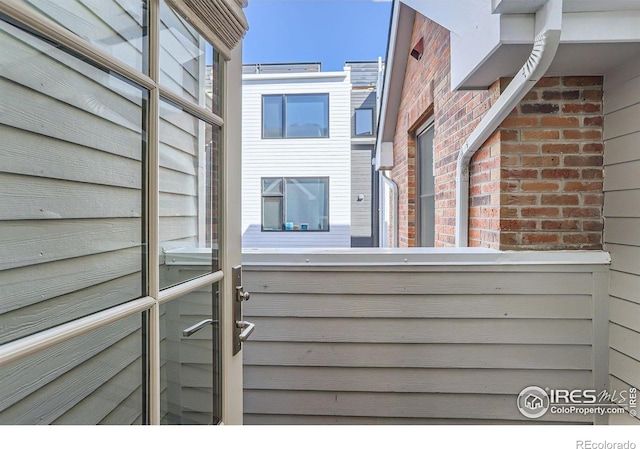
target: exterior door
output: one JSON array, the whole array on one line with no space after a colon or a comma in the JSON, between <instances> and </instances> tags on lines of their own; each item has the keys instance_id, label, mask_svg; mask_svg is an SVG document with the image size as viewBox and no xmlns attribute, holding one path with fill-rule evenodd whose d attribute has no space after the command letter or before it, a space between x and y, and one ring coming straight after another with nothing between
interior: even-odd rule
<instances>
[{"instance_id":1,"label":"exterior door","mask_svg":"<svg viewBox=\"0 0 640 449\"><path fill-rule=\"evenodd\" d=\"M242 422L242 356L233 354L234 305L231 268L240 263L240 124L241 47L226 58L163 0L78 1L74 2L1 2L0 7L0 135L0 424L236 424Z\"/></svg>"}]
</instances>

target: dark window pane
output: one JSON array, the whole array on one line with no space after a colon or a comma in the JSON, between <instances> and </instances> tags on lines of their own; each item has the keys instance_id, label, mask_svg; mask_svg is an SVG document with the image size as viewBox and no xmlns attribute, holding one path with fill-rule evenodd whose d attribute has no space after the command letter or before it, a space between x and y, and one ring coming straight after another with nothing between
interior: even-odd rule
<instances>
[{"instance_id":1,"label":"dark window pane","mask_svg":"<svg viewBox=\"0 0 640 449\"><path fill-rule=\"evenodd\" d=\"M263 230L282 230L282 197L263 197Z\"/></svg>"},{"instance_id":2,"label":"dark window pane","mask_svg":"<svg viewBox=\"0 0 640 449\"><path fill-rule=\"evenodd\" d=\"M279 95L277 96L263 96L263 107L262 111L263 135L264 138L282 138L283 102L283 97Z\"/></svg>"},{"instance_id":3,"label":"dark window pane","mask_svg":"<svg viewBox=\"0 0 640 449\"><path fill-rule=\"evenodd\" d=\"M373 134L373 109L355 109L355 136L365 136Z\"/></svg>"},{"instance_id":4,"label":"dark window pane","mask_svg":"<svg viewBox=\"0 0 640 449\"><path fill-rule=\"evenodd\" d=\"M283 178L263 178L263 184L262 191L264 195L282 195L283 191Z\"/></svg>"},{"instance_id":5,"label":"dark window pane","mask_svg":"<svg viewBox=\"0 0 640 449\"><path fill-rule=\"evenodd\" d=\"M317 95L290 95L286 96L286 137L328 137L329 127L329 121L328 106L329 98L328 94L321 94Z\"/></svg>"},{"instance_id":6,"label":"dark window pane","mask_svg":"<svg viewBox=\"0 0 640 449\"><path fill-rule=\"evenodd\" d=\"M433 146L434 132L433 127L420 135L417 140L419 172L418 175L419 183L418 187L419 191L419 208L418 235L419 245L429 247L434 246L435 218L435 211L434 192L435 194L433 167Z\"/></svg>"}]
</instances>

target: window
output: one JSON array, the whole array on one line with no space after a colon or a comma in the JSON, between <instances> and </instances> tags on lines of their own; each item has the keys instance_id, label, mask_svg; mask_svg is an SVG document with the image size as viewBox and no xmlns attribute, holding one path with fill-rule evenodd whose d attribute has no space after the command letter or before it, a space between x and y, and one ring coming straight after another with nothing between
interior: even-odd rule
<instances>
[{"instance_id":1,"label":"window","mask_svg":"<svg viewBox=\"0 0 640 449\"><path fill-rule=\"evenodd\" d=\"M328 205L329 178L262 178L262 231L329 231Z\"/></svg>"},{"instance_id":2,"label":"window","mask_svg":"<svg viewBox=\"0 0 640 449\"><path fill-rule=\"evenodd\" d=\"M434 128L431 126L417 136L418 192L418 204L417 231L418 245L424 247L430 247L434 246L435 225L435 194L433 164L433 150Z\"/></svg>"},{"instance_id":3,"label":"window","mask_svg":"<svg viewBox=\"0 0 640 449\"><path fill-rule=\"evenodd\" d=\"M294 95L263 95L262 100L262 137L266 139L275 138L324 138L329 137L329 94L296 94Z\"/></svg>"},{"instance_id":4,"label":"window","mask_svg":"<svg viewBox=\"0 0 640 449\"><path fill-rule=\"evenodd\" d=\"M373 110L369 108L355 109L355 136L369 136L373 135Z\"/></svg>"}]
</instances>

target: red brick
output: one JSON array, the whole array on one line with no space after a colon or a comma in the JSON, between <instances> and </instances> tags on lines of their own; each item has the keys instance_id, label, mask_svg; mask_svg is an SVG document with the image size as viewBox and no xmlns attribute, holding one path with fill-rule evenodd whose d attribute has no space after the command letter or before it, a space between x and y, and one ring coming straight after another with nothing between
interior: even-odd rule
<instances>
[{"instance_id":1,"label":"red brick","mask_svg":"<svg viewBox=\"0 0 640 449\"><path fill-rule=\"evenodd\" d=\"M503 128L520 128L535 127L539 125L539 118L535 116L508 116L502 123L500 126Z\"/></svg>"},{"instance_id":2,"label":"red brick","mask_svg":"<svg viewBox=\"0 0 640 449\"><path fill-rule=\"evenodd\" d=\"M564 86L571 87L576 86L580 87L585 86L602 86L602 76L567 76L563 78L563 82Z\"/></svg>"},{"instance_id":3,"label":"red brick","mask_svg":"<svg viewBox=\"0 0 640 449\"><path fill-rule=\"evenodd\" d=\"M539 80L534 87L534 88L547 87L555 87L560 86L560 78L558 77L544 77Z\"/></svg>"},{"instance_id":4,"label":"red brick","mask_svg":"<svg viewBox=\"0 0 640 449\"><path fill-rule=\"evenodd\" d=\"M580 125L580 121L578 117L566 116L542 116L541 119L541 126L546 127L576 127Z\"/></svg>"},{"instance_id":5,"label":"red brick","mask_svg":"<svg viewBox=\"0 0 640 449\"><path fill-rule=\"evenodd\" d=\"M520 110L521 114L554 114L558 113L560 108L558 104L546 103L526 103L521 105Z\"/></svg>"},{"instance_id":6,"label":"red brick","mask_svg":"<svg viewBox=\"0 0 640 449\"><path fill-rule=\"evenodd\" d=\"M598 208L588 207L563 207L562 211L564 217L577 218L595 218L600 217L602 211Z\"/></svg>"},{"instance_id":7,"label":"red brick","mask_svg":"<svg viewBox=\"0 0 640 449\"><path fill-rule=\"evenodd\" d=\"M579 153L579 144L551 143L542 144L542 153Z\"/></svg>"},{"instance_id":8,"label":"red brick","mask_svg":"<svg viewBox=\"0 0 640 449\"><path fill-rule=\"evenodd\" d=\"M541 244L554 244L559 242L559 237L557 233L522 233L522 243L526 245Z\"/></svg>"},{"instance_id":9,"label":"red brick","mask_svg":"<svg viewBox=\"0 0 640 449\"><path fill-rule=\"evenodd\" d=\"M568 103L562 105L562 113L596 113L601 112L601 103Z\"/></svg>"},{"instance_id":10,"label":"red brick","mask_svg":"<svg viewBox=\"0 0 640 449\"><path fill-rule=\"evenodd\" d=\"M603 157L598 155L580 155L578 156L572 155L568 156L563 156L563 162L564 166L573 167L583 167L587 166L592 167L601 167L603 163Z\"/></svg>"},{"instance_id":11,"label":"red brick","mask_svg":"<svg viewBox=\"0 0 640 449\"><path fill-rule=\"evenodd\" d=\"M559 130L521 130L521 136L522 140L558 140L560 136Z\"/></svg>"},{"instance_id":12,"label":"red brick","mask_svg":"<svg viewBox=\"0 0 640 449\"><path fill-rule=\"evenodd\" d=\"M541 172L541 177L544 179L580 179L580 171L576 169L560 168L554 169L543 169Z\"/></svg>"},{"instance_id":13,"label":"red brick","mask_svg":"<svg viewBox=\"0 0 640 449\"><path fill-rule=\"evenodd\" d=\"M523 192L550 192L559 191L560 186L558 182L554 182L546 181L547 182L539 181L522 181L520 187Z\"/></svg>"},{"instance_id":14,"label":"red brick","mask_svg":"<svg viewBox=\"0 0 640 449\"><path fill-rule=\"evenodd\" d=\"M556 207L523 207L521 210L521 217L532 217L543 218L560 217L560 209Z\"/></svg>"},{"instance_id":15,"label":"red brick","mask_svg":"<svg viewBox=\"0 0 640 449\"><path fill-rule=\"evenodd\" d=\"M553 194L545 194L541 196L541 205L579 205L579 196L576 194L559 194L561 195Z\"/></svg>"},{"instance_id":16,"label":"red brick","mask_svg":"<svg viewBox=\"0 0 640 449\"><path fill-rule=\"evenodd\" d=\"M584 130L571 129L569 130L563 130L563 138L571 140L602 140L602 131L598 129L598 130L594 129Z\"/></svg>"},{"instance_id":17,"label":"red brick","mask_svg":"<svg viewBox=\"0 0 640 449\"><path fill-rule=\"evenodd\" d=\"M521 163L523 167L541 167L558 166L560 162L560 157L547 155L548 156L530 156L523 155L521 158Z\"/></svg>"},{"instance_id":18,"label":"red brick","mask_svg":"<svg viewBox=\"0 0 640 449\"><path fill-rule=\"evenodd\" d=\"M560 220L541 220L541 229L550 231L553 230L560 231L573 230L578 231L580 230L579 221L577 220L569 220L564 219Z\"/></svg>"}]
</instances>

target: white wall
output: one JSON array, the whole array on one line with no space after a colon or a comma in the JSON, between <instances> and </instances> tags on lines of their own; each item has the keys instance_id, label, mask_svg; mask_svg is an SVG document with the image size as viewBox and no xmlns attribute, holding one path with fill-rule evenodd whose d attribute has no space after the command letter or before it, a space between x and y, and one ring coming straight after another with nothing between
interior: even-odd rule
<instances>
[{"instance_id":1,"label":"white wall","mask_svg":"<svg viewBox=\"0 0 640 449\"><path fill-rule=\"evenodd\" d=\"M604 209L605 221L605 249L611 253L612 260L609 295L610 331L610 389L621 391L632 387L640 388L640 175L640 86L640 57L636 60L606 76L604 97L605 117L604 137L605 193ZM610 422L614 424L630 423L639 424L638 420L626 415L612 415Z\"/></svg>"},{"instance_id":2,"label":"white wall","mask_svg":"<svg viewBox=\"0 0 640 449\"><path fill-rule=\"evenodd\" d=\"M349 71L341 72L325 73L244 75L243 80L243 193L242 197L243 223L243 247L251 248L286 247L350 247L350 141L351 137L350 120L350 80ZM261 232L261 177L329 177L329 232ZM309 139L262 139L261 124L261 99L263 94L284 94L289 93L329 93L329 138Z\"/></svg>"}]
</instances>

